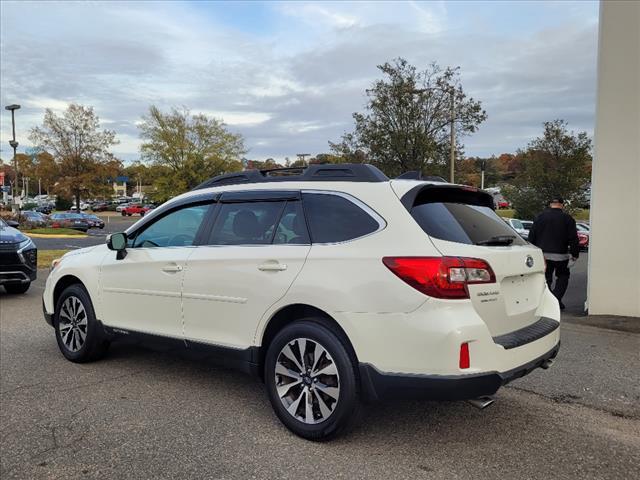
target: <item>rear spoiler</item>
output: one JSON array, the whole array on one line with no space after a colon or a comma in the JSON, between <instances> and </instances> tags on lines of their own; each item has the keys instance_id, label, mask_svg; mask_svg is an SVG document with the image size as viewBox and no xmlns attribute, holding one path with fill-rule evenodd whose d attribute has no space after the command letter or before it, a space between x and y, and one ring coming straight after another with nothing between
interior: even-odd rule
<instances>
[{"instance_id":1,"label":"rear spoiler","mask_svg":"<svg viewBox=\"0 0 640 480\"><path fill-rule=\"evenodd\" d=\"M489 207L495 211L495 206L493 196L487 192L474 187L448 184L444 185L438 184L420 184L408 191L401 199L403 205L409 211L415 206L421 204L439 202L458 203Z\"/></svg>"}]
</instances>

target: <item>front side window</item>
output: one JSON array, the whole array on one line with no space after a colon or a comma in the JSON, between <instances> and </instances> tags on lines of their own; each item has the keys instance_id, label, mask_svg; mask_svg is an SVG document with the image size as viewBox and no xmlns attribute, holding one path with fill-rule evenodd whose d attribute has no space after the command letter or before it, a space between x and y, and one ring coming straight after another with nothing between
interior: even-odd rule
<instances>
[{"instance_id":1,"label":"front side window","mask_svg":"<svg viewBox=\"0 0 640 480\"><path fill-rule=\"evenodd\" d=\"M250 245L271 244L274 238L277 223L287 202L281 201L267 202L222 203L218 214L208 243L212 245Z\"/></svg>"},{"instance_id":2,"label":"front side window","mask_svg":"<svg viewBox=\"0 0 640 480\"><path fill-rule=\"evenodd\" d=\"M205 205L189 206L172 212L161 218L152 224L136 236L133 243L133 248L171 247L186 246L191 246L194 244L197 232L202 224L210 205Z\"/></svg>"},{"instance_id":3,"label":"front side window","mask_svg":"<svg viewBox=\"0 0 640 480\"><path fill-rule=\"evenodd\" d=\"M336 194L304 193L303 198L305 212L307 216L312 243L332 243L343 242L367 235L376 231L380 228L380 223L360 207L348 199Z\"/></svg>"}]
</instances>

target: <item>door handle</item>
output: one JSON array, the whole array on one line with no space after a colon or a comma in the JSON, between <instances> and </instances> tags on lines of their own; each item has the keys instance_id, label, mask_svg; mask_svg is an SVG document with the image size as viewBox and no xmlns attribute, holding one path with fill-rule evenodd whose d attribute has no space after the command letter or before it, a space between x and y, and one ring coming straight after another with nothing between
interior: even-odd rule
<instances>
[{"instance_id":1,"label":"door handle","mask_svg":"<svg viewBox=\"0 0 640 480\"><path fill-rule=\"evenodd\" d=\"M284 271L288 268L286 264L282 264L275 262L267 262L269 263L265 263L258 266L258 269L262 271Z\"/></svg>"},{"instance_id":2,"label":"door handle","mask_svg":"<svg viewBox=\"0 0 640 480\"><path fill-rule=\"evenodd\" d=\"M179 265L170 265L162 268L162 271L165 272L170 273L174 273L179 272L183 270L183 267Z\"/></svg>"}]
</instances>

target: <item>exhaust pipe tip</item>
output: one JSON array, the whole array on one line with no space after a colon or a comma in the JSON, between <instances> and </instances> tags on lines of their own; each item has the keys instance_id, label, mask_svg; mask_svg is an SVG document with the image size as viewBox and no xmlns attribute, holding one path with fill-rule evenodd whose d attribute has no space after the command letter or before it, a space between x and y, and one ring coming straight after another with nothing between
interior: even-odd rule
<instances>
[{"instance_id":1,"label":"exhaust pipe tip","mask_svg":"<svg viewBox=\"0 0 640 480\"><path fill-rule=\"evenodd\" d=\"M547 370L545 369L549 369L554 363L554 359L547 359L542 363L541 368Z\"/></svg>"},{"instance_id":2,"label":"exhaust pipe tip","mask_svg":"<svg viewBox=\"0 0 640 480\"><path fill-rule=\"evenodd\" d=\"M475 399L471 399L467 400L467 402L476 408L482 410L493 404L496 400L492 397L488 396L483 396L485 397L480 397Z\"/></svg>"}]
</instances>

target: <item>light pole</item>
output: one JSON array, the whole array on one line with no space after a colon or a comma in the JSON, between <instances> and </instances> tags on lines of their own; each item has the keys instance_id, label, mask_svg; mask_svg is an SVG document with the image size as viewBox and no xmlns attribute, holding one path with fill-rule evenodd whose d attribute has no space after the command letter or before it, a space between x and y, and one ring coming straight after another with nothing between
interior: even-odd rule
<instances>
[{"instance_id":1,"label":"light pole","mask_svg":"<svg viewBox=\"0 0 640 480\"><path fill-rule=\"evenodd\" d=\"M18 205L16 201L16 196L15 191L18 185L18 169L16 153L17 148L19 144L15 139L15 110L20 109L20 105L16 104L12 104L5 107L5 109L11 111L12 129L12 140L8 141L13 150L14 174L13 192L12 193L12 209L16 214L19 210Z\"/></svg>"},{"instance_id":2,"label":"light pole","mask_svg":"<svg viewBox=\"0 0 640 480\"><path fill-rule=\"evenodd\" d=\"M485 177L486 163L486 159L482 159L480 162L481 172L481 189L484 190Z\"/></svg>"}]
</instances>

